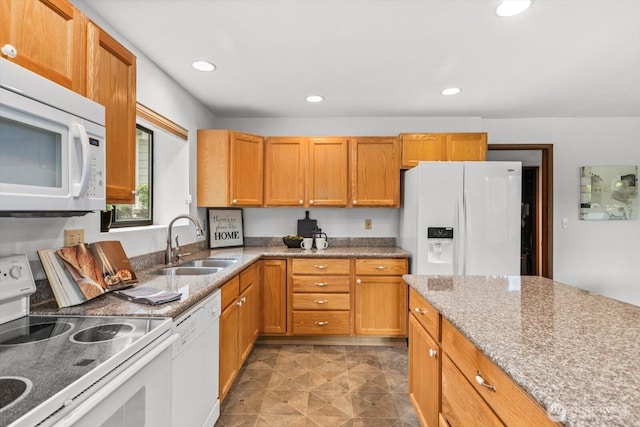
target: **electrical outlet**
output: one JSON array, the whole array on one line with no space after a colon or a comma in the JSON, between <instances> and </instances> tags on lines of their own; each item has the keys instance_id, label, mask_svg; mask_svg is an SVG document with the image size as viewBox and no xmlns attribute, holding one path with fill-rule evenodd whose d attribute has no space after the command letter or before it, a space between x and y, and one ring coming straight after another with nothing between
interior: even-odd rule
<instances>
[{"instance_id":1,"label":"electrical outlet","mask_svg":"<svg viewBox=\"0 0 640 427\"><path fill-rule=\"evenodd\" d=\"M71 246L79 244L84 242L84 229L69 229L64 231L64 242L65 246Z\"/></svg>"},{"instance_id":2,"label":"electrical outlet","mask_svg":"<svg viewBox=\"0 0 640 427\"><path fill-rule=\"evenodd\" d=\"M365 230L371 230L372 228L372 220L370 219L365 219L364 222L364 226Z\"/></svg>"}]
</instances>

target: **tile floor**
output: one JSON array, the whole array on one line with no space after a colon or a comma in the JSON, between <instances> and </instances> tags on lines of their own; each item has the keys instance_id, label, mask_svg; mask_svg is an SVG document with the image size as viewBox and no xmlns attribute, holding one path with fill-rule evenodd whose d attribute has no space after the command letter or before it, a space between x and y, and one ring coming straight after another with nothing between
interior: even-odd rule
<instances>
[{"instance_id":1,"label":"tile floor","mask_svg":"<svg viewBox=\"0 0 640 427\"><path fill-rule=\"evenodd\" d=\"M420 427L408 397L407 347L320 345L268 344L257 343L240 372L221 408L221 415L215 427L257 426L283 427L288 426L302 427L361 426L373 427L408 426Z\"/></svg>"}]
</instances>

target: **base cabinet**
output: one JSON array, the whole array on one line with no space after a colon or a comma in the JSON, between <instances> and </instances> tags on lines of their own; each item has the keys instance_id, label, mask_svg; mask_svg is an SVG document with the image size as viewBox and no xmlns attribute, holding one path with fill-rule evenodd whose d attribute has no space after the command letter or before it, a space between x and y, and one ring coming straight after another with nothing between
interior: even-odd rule
<instances>
[{"instance_id":1,"label":"base cabinet","mask_svg":"<svg viewBox=\"0 0 640 427\"><path fill-rule=\"evenodd\" d=\"M261 333L265 335L283 335L287 333L287 263L285 259L260 260L262 273L261 304L262 319L261 326Z\"/></svg>"},{"instance_id":2,"label":"base cabinet","mask_svg":"<svg viewBox=\"0 0 640 427\"><path fill-rule=\"evenodd\" d=\"M438 426L438 417L440 409L440 349L437 343L412 314L409 319L409 395L417 414L418 418L423 426L432 427Z\"/></svg>"},{"instance_id":3,"label":"base cabinet","mask_svg":"<svg viewBox=\"0 0 640 427\"><path fill-rule=\"evenodd\" d=\"M221 287L223 309L220 319L219 396L221 400L225 398L239 371L252 349L258 334L256 330L259 320L259 302L257 297L259 293L259 285L256 265L252 265Z\"/></svg>"},{"instance_id":4,"label":"base cabinet","mask_svg":"<svg viewBox=\"0 0 640 427\"><path fill-rule=\"evenodd\" d=\"M402 274L407 273L407 259L355 259L355 283L354 288L355 310L355 335L385 336L406 336L407 330L407 285L402 279Z\"/></svg>"}]
</instances>

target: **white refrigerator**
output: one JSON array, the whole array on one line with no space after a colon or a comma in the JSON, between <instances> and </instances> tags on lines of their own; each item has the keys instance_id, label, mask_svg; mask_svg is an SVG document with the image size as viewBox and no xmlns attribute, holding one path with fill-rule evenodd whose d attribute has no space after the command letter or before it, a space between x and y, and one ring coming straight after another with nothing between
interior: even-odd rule
<instances>
[{"instance_id":1,"label":"white refrigerator","mask_svg":"<svg viewBox=\"0 0 640 427\"><path fill-rule=\"evenodd\" d=\"M420 162L416 167L404 172L404 193L400 221L400 246L412 254L410 270L412 274L445 275L520 275L521 201L521 162Z\"/></svg>"}]
</instances>

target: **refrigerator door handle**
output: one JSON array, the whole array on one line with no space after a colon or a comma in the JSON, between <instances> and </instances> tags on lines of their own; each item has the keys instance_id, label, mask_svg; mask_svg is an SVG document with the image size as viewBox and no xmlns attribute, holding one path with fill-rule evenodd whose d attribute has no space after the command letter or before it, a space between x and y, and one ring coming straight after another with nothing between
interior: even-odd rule
<instances>
[{"instance_id":1,"label":"refrigerator door handle","mask_svg":"<svg viewBox=\"0 0 640 427\"><path fill-rule=\"evenodd\" d=\"M459 192L456 202L455 222L454 241L454 251L453 274L460 275L464 274L464 258L463 249L465 246L465 212L463 194Z\"/></svg>"},{"instance_id":2,"label":"refrigerator door handle","mask_svg":"<svg viewBox=\"0 0 640 427\"><path fill-rule=\"evenodd\" d=\"M469 219L470 215L470 205L469 198L465 192L464 196L463 211L464 233L464 240L462 252L463 265L461 275L467 275L468 265L469 263L468 236L471 232L470 227L470 223Z\"/></svg>"}]
</instances>

